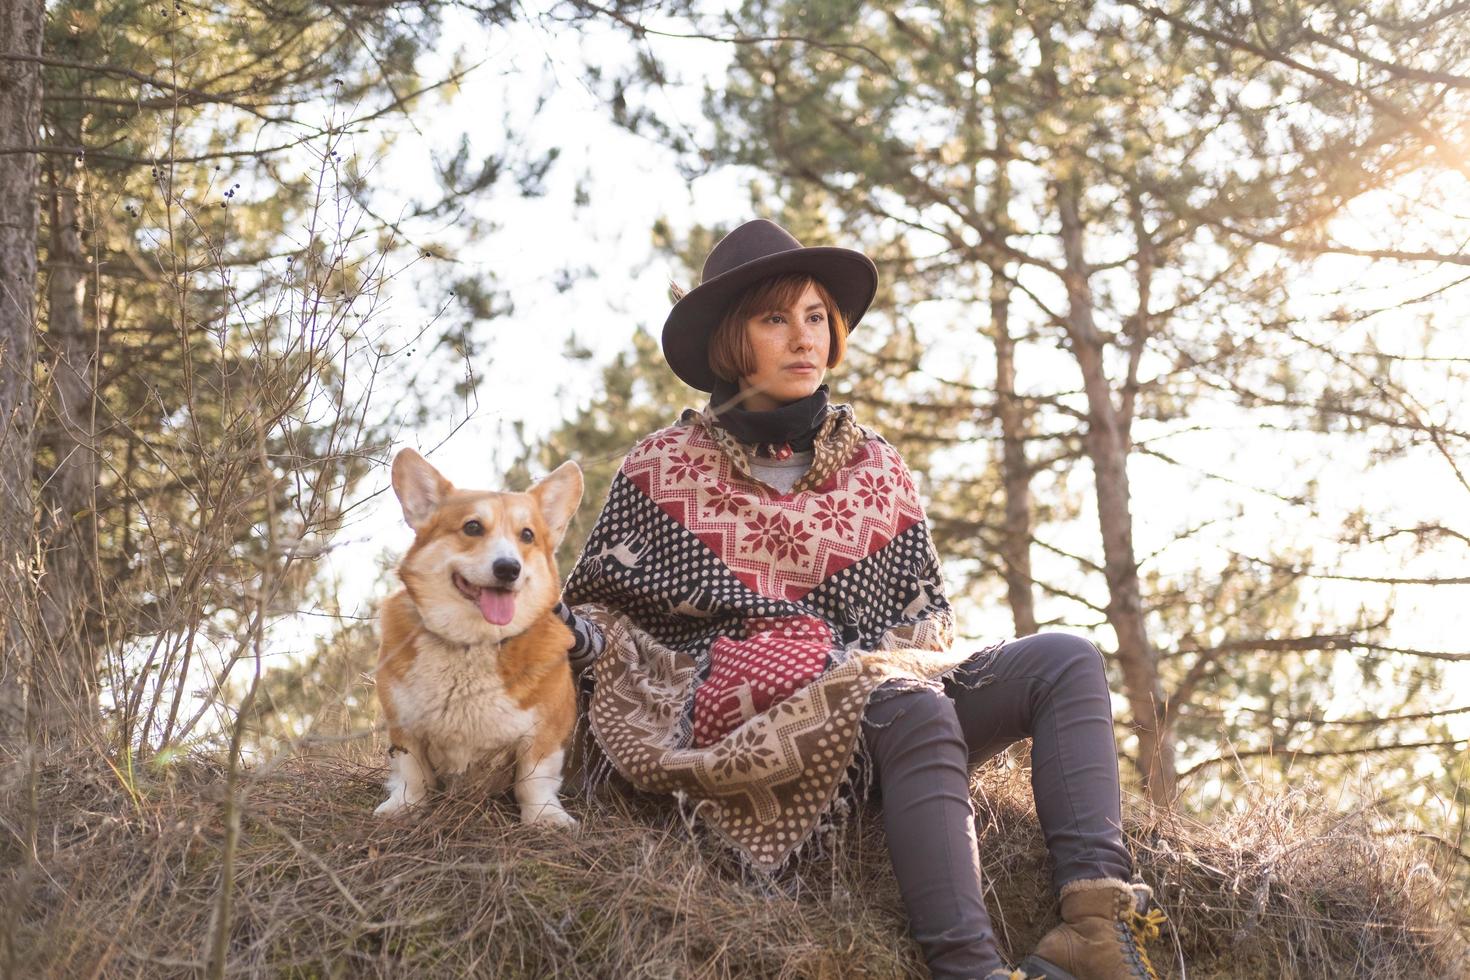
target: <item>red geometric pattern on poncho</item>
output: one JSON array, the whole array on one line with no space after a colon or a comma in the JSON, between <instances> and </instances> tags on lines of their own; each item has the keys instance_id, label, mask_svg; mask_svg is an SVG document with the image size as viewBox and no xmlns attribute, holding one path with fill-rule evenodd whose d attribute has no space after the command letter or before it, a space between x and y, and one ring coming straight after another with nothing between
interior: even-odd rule
<instances>
[{"instance_id":1,"label":"red geometric pattern on poncho","mask_svg":"<svg viewBox=\"0 0 1470 980\"><path fill-rule=\"evenodd\" d=\"M856 751L864 709L873 690L887 682L931 684L976 653L952 647L952 621L939 562L914 486L896 450L854 421L848 405L831 409L815 441L813 468L784 496L750 476L747 447L733 442L705 409L641 441L625 459L563 592L564 601L603 631L604 649L591 668L594 680L585 716L605 761L642 791L674 794L757 868L774 871L827 821ZM820 671L799 687L755 676L744 662L753 659L751 620L796 620L818 618L831 632ZM817 633L803 630L800 637L782 638L791 654L780 666L793 680L812 670ZM694 732L701 703L714 711L754 712L709 744L697 744L722 726L706 718ZM755 708L756 689L773 700L764 710ZM743 678L751 687L748 707L738 689Z\"/></svg>"},{"instance_id":2,"label":"red geometric pattern on poncho","mask_svg":"<svg viewBox=\"0 0 1470 980\"><path fill-rule=\"evenodd\" d=\"M711 647L711 674L696 690L694 711L693 742L696 746L710 746L758 713L788 697L821 674L834 641L831 630L823 620L809 616L749 617L743 624L746 639L719 637Z\"/></svg>"},{"instance_id":3,"label":"red geometric pattern on poncho","mask_svg":"<svg viewBox=\"0 0 1470 980\"><path fill-rule=\"evenodd\" d=\"M750 589L765 596L794 600L847 567L879 551L896 536L925 518L918 492L898 453L883 440L868 440L827 484L805 494L780 494L771 488L740 478L717 443L697 425L670 429L640 445L624 462L622 472L665 513L696 535Z\"/></svg>"}]
</instances>

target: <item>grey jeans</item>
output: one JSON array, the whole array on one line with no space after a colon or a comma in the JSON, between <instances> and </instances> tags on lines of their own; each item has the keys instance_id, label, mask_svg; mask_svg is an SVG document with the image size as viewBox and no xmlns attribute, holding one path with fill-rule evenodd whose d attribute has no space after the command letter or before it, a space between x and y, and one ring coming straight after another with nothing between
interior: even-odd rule
<instances>
[{"instance_id":1,"label":"grey jeans","mask_svg":"<svg viewBox=\"0 0 1470 980\"><path fill-rule=\"evenodd\" d=\"M1019 739L1032 738L1032 785L1041 829L1053 862L1055 888L1074 880L1105 877L1129 879L1133 865L1121 831L1119 778L1109 693L1100 653L1090 641L1068 634L1044 633L1017 639L956 669L942 694L928 690L881 690L865 712L863 731L876 771L890 856L914 936L935 978L979 978L1002 964L983 899L980 864L968 778L969 769Z\"/></svg>"}]
</instances>

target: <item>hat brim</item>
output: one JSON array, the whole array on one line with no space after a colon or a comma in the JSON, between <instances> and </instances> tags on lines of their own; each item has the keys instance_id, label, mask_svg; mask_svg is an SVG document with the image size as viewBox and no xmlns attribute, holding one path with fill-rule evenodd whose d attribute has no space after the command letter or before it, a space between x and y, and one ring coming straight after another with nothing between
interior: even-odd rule
<instances>
[{"instance_id":1,"label":"hat brim","mask_svg":"<svg viewBox=\"0 0 1470 980\"><path fill-rule=\"evenodd\" d=\"M815 246L783 251L756 259L700 284L680 299L672 309L662 331L662 347L669 366L681 380L698 390L712 392L719 380L707 363L711 336L730 306L747 286L771 276L799 272L810 274L827 288L840 308L849 330L855 328L876 295L878 277L875 264L864 253L839 247Z\"/></svg>"}]
</instances>

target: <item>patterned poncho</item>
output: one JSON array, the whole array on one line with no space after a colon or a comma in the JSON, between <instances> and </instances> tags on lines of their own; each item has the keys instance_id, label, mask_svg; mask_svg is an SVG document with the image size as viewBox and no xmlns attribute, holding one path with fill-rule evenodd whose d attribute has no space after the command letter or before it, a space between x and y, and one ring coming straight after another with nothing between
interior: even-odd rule
<instances>
[{"instance_id":1,"label":"patterned poncho","mask_svg":"<svg viewBox=\"0 0 1470 980\"><path fill-rule=\"evenodd\" d=\"M887 680L929 685L968 656L951 650L951 619L936 555L913 479L896 450L854 420L849 405L830 408L815 439L813 467L785 494L751 477L749 448L732 439L709 410L686 412L680 423L643 439L626 457L610 489L606 504L564 589L564 601L601 628L606 645L594 664L589 722L599 745L617 771L642 790L672 793L693 803L710 826L760 869L778 867L823 823L854 759L861 717L874 689Z\"/></svg>"}]
</instances>

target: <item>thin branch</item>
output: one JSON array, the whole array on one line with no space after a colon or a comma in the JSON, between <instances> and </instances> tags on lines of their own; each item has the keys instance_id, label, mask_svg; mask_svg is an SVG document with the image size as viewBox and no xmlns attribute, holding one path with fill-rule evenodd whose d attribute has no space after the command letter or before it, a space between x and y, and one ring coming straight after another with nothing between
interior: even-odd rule
<instances>
[{"instance_id":1,"label":"thin branch","mask_svg":"<svg viewBox=\"0 0 1470 980\"><path fill-rule=\"evenodd\" d=\"M1219 756L1194 765L1180 773L1180 779L1185 778L1206 767L1244 758L1272 756L1280 756L1284 759L1341 757L1403 750L1433 748L1458 748L1470 743L1470 739L1460 739L1368 746L1364 747L1328 750L1303 750L1281 751L1275 748L1267 748L1233 752L1227 756Z\"/></svg>"},{"instance_id":2,"label":"thin branch","mask_svg":"<svg viewBox=\"0 0 1470 980\"><path fill-rule=\"evenodd\" d=\"M1314 570L1307 566L1274 562L1237 552L1229 552L1234 556L1271 569L1296 575L1320 579L1396 585L1470 585L1470 576L1430 577L1384 576L1358 576Z\"/></svg>"},{"instance_id":3,"label":"thin branch","mask_svg":"<svg viewBox=\"0 0 1470 980\"><path fill-rule=\"evenodd\" d=\"M1304 63L1279 51L1272 50L1220 31L1193 23L1185 18L1141 0L1120 0L1154 20L1162 20L1187 33L1292 69L1333 87L1353 93L1418 136L1437 150L1443 164L1470 177L1470 165L1466 161L1464 150L1452 144L1442 136L1419 123L1407 112L1363 86L1316 67ZM1470 264L1470 256L1466 256L1463 264Z\"/></svg>"}]
</instances>

